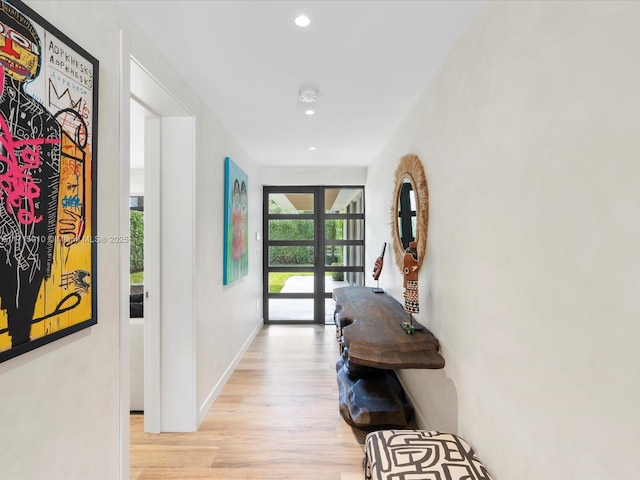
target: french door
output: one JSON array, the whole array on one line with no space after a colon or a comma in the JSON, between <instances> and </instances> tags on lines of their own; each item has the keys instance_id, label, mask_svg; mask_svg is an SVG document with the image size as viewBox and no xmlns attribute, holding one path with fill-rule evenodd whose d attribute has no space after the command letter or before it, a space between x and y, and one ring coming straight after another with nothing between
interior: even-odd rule
<instances>
[{"instance_id":1,"label":"french door","mask_svg":"<svg viewBox=\"0 0 640 480\"><path fill-rule=\"evenodd\" d=\"M344 285L364 285L364 190L362 186L336 186L278 187L270 186L263 189L263 274L264 308L263 315L265 323L332 323L334 303L331 297L333 289Z\"/></svg>"}]
</instances>

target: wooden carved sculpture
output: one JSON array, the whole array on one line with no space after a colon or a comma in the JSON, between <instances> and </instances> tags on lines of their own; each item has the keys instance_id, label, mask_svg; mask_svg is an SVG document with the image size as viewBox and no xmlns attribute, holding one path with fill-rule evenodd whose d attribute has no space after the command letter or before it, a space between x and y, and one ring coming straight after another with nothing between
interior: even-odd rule
<instances>
[{"instance_id":1,"label":"wooden carved sculpture","mask_svg":"<svg viewBox=\"0 0 640 480\"><path fill-rule=\"evenodd\" d=\"M376 260L374 264L373 277L376 282L376 287L372 290L376 293L382 293L385 291L379 287L379 277L381 273L383 267L384 261L384 256L386 248L387 243L384 241L382 250L379 257Z\"/></svg>"},{"instance_id":2,"label":"wooden carved sculpture","mask_svg":"<svg viewBox=\"0 0 640 480\"><path fill-rule=\"evenodd\" d=\"M404 257L403 273L404 277L404 297L405 301L404 310L410 313L419 313L419 301L418 278L419 262L418 264L417 246L416 242L410 242L409 247L405 250Z\"/></svg>"}]
</instances>

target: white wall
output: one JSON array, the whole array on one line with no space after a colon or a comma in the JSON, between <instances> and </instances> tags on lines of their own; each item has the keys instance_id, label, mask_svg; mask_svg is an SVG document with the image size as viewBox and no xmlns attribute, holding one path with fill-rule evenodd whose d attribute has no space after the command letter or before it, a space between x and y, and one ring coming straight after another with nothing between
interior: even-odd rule
<instances>
[{"instance_id":1,"label":"white wall","mask_svg":"<svg viewBox=\"0 0 640 480\"><path fill-rule=\"evenodd\" d=\"M97 272L98 297L97 325L0 364L0 479L77 479L118 478L119 470L119 307L119 244L100 243L98 247ZM102 3L93 4L95 15L88 15L79 2L27 2L36 10L100 61L98 167L97 210L99 235L117 235L119 231L119 155L118 26L116 16Z\"/></svg>"},{"instance_id":2,"label":"white wall","mask_svg":"<svg viewBox=\"0 0 640 480\"><path fill-rule=\"evenodd\" d=\"M196 245L196 319L197 383L196 400L200 423L230 374L262 324L262 262L261 243L255 240L255 231L262 232L262 188L259 181L258 168L242 148L229 134L217 118L212 115L202 115L197 125L199 159L196 170L196 224L197 228ZM223 286L224 164L224 156L229 156L248 176L249 202L249 274L229 285Z\"/></svg>"},{"instance_id":3,"label":"white wall","mask_svg":"<svg viewBox=\"0 0 640 480\"><path fill-rule=\"evenodd\" d=\"M430 191L430 217L427 256L420 273L420 319L440 340L447 367L438 371L410 370L401 374L423 422L432 428L457 432L474 446L496 479L638 479L640 383L636 379L640 356L640 283L639 160L640 63L638 59L640 4L632 2L492 2L483 10L371 166L366 187L381 196L367 195L366 212L389 209L393 188L390 180L402 154L416 153L424 163ZM390 259L380 278L380 285L402 300L402 279ZM388 238L388 219L368 216L366 237L376 245ZM376 252L369 251L367 270L372 268Z\"/></svg>"},{"instance_id":4,"label":"white wall","mask_svg":"<svg viewBox=\"0 0 640 480\"><path fill-rule=\"evenodd\" d=\"M120 168L120 77L119 40L121 27L131 41L131 51L142 64L195 115L196 131L195 200L197 207L193 213L196 257L194 318L186 319L194 324L195 372L195 410L201 421L202 405L212 400L224 377L261 324L260 309L246 298L261 298L261 255L255 250L250 257L249 276L230 286L222 288L222 253L224 157L228 155L249 174L250 206L249 230L261 229L260 212L261 194L257 167L211 111L204 108L197 95L186 86L183 74L172 69L158 48L148 43L145 38L127 19L116 2L46 1L27 1L29 5L100 60L98 182L98 230L102 236L120 234L119 205L122 200L119 189L121 175L129 175ZM120 281L119 244L100 244L98 251L98 324L66 338L0 364L0 479L111 479L120 477L121 453L125 466L128 458L128 430L120 431L121 374L128 383L128 371L119 371L121 290ZM128 390L121 400L128 402Z\"/></svg>"},{"instance_id":5,"label":"white wall","mask_svg":"<svg viewBox=\"0 0 640 480\"><path fill-rule=\"evenodd\" d=\"M363 185L367 177L367 167L360 166L340 167L319 167L264 167L260 168L260 177L262 185L275 185L279 186L292 185L305 185L309 186L328 185Z\"/></svg>"}]
</instances>

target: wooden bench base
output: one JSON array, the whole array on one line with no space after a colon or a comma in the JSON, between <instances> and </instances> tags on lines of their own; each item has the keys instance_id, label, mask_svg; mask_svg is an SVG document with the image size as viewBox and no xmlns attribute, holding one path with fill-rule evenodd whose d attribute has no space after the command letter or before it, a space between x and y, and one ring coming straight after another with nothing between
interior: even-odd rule
<instances>
[{"instance_id":1,"label":"wooden bench base","mask_svg":"<svg viewBox=\"0 0 640 480\"><path fill-rule=\"evenodd\" d=\"M461 438L453 434L421 430L384 430L369 433L365 440L365 480L393 480L404 478L415 480L448 479L453 480L491 480L490 475L469 444Z\"/></svg>"},{"instance_id":2,"label":"wooden bench base","mask_svg":"<svg viewBox=\"0 0 640 480\"><path fill-rule=\"evenodd\" d=\"M406 427L413 415L413 409L408 402L402 388L393 371L374 369L368 368L365 374L366 367L359 367L359 376L353 376L343 360L339 360L336 365L339 394L339 410L341 415L347 423L355 427L366 430L384 427ZM352 368L358 366L352 364Z\"/></svg>"}]
</instances>

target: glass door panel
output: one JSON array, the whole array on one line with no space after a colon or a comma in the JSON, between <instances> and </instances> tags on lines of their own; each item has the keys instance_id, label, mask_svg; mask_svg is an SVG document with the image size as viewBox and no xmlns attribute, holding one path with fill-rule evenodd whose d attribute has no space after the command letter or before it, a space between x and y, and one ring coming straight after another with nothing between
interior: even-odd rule
<instances>
[{"instance_id":1,"label":"glass door panel","mask_svg":"<svg viewBox=\"0 0 640 480\"><path fill-rule=\"evenodd\" d=\"M268 197L268 202L269 214L291 214L296 215L313 214L315 210L315 192L281 192L279 193L271 193Z\"/></svg>"},{"instance_id":2,"label":"glass door panel","mask_svg":"<svg viewBox=\"0 0 640 480\"><path fill-rule=\"evenodd\" d=\"M339 213L343 214L348 213L364 213L363 190L361 187L339 187L334 188L325 188L325 213Z\"/></svg>"},{"instance_id":3,"label":"glass door panel","mask_svg":"<svg viewBox=\"0 0 640 480\"><path fill-rule=\"evenodd\" d=\"M364 192L362 187L264 187L264 262L264 319L266 323L277 322L299 322L332 323L335 305L331 297L334 288L347 285L364 283Z\"/></svg>"},{"instance_id":4,"label":"glass door panel","mask_svg":"<svg viewBox=\"0 0 640 480\"><path fill-rule=\"evenodd\" d=\"M269 246L269 266L287 266L306 267L313 268L314 264L314 256L315 248L312 246Z\"/></svg>"},{"instance_id":5,"label":"glass door panel","mask_svg":"<svg viewBox=\"0 0 640 480\"><path fill-rule=\"evenodd\" d=\"M285 240L306 241L314 241L315 220L311 219L285 218L276 218L278 219L269 220L269 229L268 234L271 241ZM282 217L283 215L278 216Z\"/></svg>"},{"instance_id":6,"label":"glass door panel","mask_svg":"<svg viewBox=\"0 0 640 480\"><path fill-rule=\"evenodd\" d=\"M364 261L364 245L339 245L327 245L325 248L325 267L340 267L344 266L355 267L363 267Z\"/></svg>"},{"instance_id":7,"label":"glass door panel","mask_svg":"<svg viewBox=\"0 0 640 480\"><path fill-rule=\"evenodd\" d=\"M286 190L282 189L268 193L265 186L265 233L265 267L266 273L265 294L265 321L274 322L313 322L316 314L315 301L316 289L315 268L318 242L316 215L316 192L297 189Z\"/></svg>"},{"instance_id":8,"label":"glass door panel","mask_svg":"<svg viewBox=\"0 0 640 480\"><path fill-rule=\"evenodd\" d=\"M314 321L314 299L277 298L269 298L269 322L292 323L304 322L307 323Z\"/></svg>"},{"instance_id":9,"label":"glass door panel","mask_svg":"<svg viewBox=\"0 0 640 480\"><path fill-rule=\"evenodd\" d=\"M325 316L334 311L335 303L332 298L333 290L342 286L355 285L364 285L364 190L359 187L334 187L325 189L324 234L324 249L325 269L328 274L325 284ZM332 322L332 318L327 318L328 322Z\"/></svg>"},{"instance_id":10,"label":"glass door panel","mask_svg":"<svg viewBox=\"0 0 640 480\"><path fill-rule=\"evenodd\" d=\"M328 273L326 277L325 288L325 293L330 297L335 288L352 285L364 285L365 283L364 272L335 272L333 273Z\"/></svg>"},{"instance_id":11,"label":"glass door panel","mask_svg":"<svg viewBox=\"0 0 640 480\"><path fill-rule=\"evenodd\" d=\"M360 218L347 218L343 219L339 218L332 218L325 220L325 240L347 240L352 241L357 240L361 241L364 240L364 219ZM341 215L332 215L332 217L338 217Z\"/></svg>"}]
</instances>

